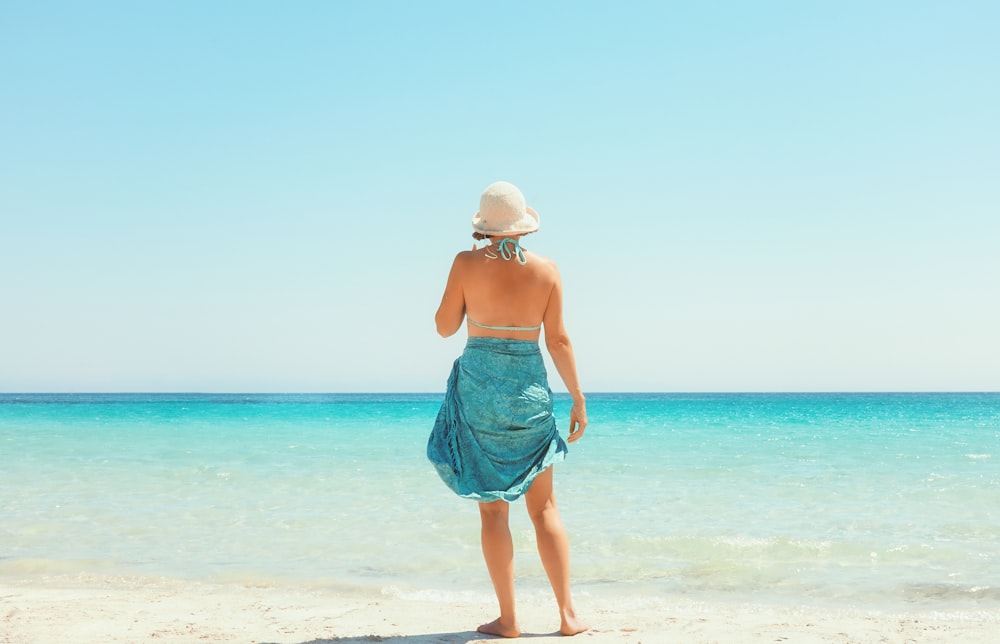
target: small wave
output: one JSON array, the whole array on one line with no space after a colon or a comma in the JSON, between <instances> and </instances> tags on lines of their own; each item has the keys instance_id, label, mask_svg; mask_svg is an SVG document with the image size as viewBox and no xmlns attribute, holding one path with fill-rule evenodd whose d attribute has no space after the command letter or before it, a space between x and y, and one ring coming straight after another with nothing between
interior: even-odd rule
<instances>
[{"instance_id":1,"label":"small wave","mask_svg":"<svg viewBox=\"0 0 1000 644\"><path fill-rule=\"evenodd\" d=\"M991 458L991 454L985 453L987 454L966 454L965 456L970 459L975 460L983 460Z\"/></svg>"},{"instance_id":2,"label":"small wave","mask_svg":"<svg viewBox=\"0 0 1000 644\"><path fill-rule=\"evenodd\" d=\"M913 602L974 599L981 602L986 601L992 602L1000 601L1000 588L983 585L937 584L914 584L902 588L905 600Z\"/></svg>"}]
</instances>

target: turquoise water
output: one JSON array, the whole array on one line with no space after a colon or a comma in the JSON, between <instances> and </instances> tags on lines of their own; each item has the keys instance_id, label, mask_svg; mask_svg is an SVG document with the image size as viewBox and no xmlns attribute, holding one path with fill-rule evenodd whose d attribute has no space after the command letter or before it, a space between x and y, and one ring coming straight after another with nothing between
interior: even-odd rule
<instances>
[{"instance_id":1,"label":"turquoise water","mask_svg":"<svg viewBox=\"0 0 1000 644\"><path fill-rule=\"evenodd\" d=\"M588 400L591 428L556 471L557 495L571 541L577 593L901 607L1000 607L1000 394L593 394ZM449 493L424 457L424 446L442 395L38 395L0 395L0 576L17 577L66 574L167 576L192 579L379 589L406 597L490 598L490 588L480 556L476 506ZM511 514L520 588L543 592L546 585L522 502ZM569 400L557 399L563 432Z\"/></svg>"}]
</instances>

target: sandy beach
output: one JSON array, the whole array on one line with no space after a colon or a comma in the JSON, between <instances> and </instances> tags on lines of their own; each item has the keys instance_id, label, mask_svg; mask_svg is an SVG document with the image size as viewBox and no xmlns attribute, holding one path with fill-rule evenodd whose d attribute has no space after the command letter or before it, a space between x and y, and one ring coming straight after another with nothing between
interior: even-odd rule
<instances>
[{"instance_id":1,"label":"sandy beach","mask_svg":"<svg viewBox=\"0 0 1000 644\"><path fill-rule=\"evenodd\" d=\"M6 580L0 586L0 641L13 644L60 642L192 642L223 641L284 644L339 642L394 642L402 644L466 643L496 640L476 633L475 626L494 617L492 604L416 601L385 593L369 594L322 589L306 590L291 587L205 584L166 579L72 577ZM595 597L582 595L577 604L592 624L592 630L577 637L575 641L651 643L685 642L990 642L1000 628L1000 610L924 611L893 613L750 605L705 604L667 598L619 599L609 605ZM523 601L519 607L523 638L540 643L564 641L555 631L554 607L539 601Z\"/></svg>"}]
</instances>

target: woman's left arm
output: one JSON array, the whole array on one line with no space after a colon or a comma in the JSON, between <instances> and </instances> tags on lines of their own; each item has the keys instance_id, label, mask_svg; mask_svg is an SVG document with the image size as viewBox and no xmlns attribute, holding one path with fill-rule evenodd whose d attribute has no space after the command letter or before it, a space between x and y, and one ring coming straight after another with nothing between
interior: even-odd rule
<instances>
[{"instance_id":1,"label":"woman's left arm","mask_svg":"<svg viewBox=\"0 0 1000 644\"><path fill-rule=\"evenodd\" d=\"M460 329L465 316L465 303L461 275L462 271L461 266L462 254L460 253L454 260L440 305L435 316L437 331L442 337L449 337Z\"/></svg>"}]
</instances>

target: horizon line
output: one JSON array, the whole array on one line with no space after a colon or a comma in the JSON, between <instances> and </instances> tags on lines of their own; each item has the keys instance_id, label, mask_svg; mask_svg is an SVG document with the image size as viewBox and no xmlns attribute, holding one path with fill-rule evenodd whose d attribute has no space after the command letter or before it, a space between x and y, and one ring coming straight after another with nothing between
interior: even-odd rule
<instances>
[{"instance_id":1,"label":"horizon line","mask_svg":"<svg viewBox=\"0 0 1000 644\"><path fill-rule=\"evenodd\" d=\"M365 395L443 395L445 390L425 391L221 391L168 390L154 391L56 391L22 391L0 392L0 396L89 395L155 395L282 396ZM800 395L835 394L1000 394L1000 390L953 390L949 389L907 390L887 390L686 390L618 390L585 392L585 396L601 396L645 394L652 395ZM567 392L554 391L553 396L570 396Z\"/></svg>"}]
</instances>

